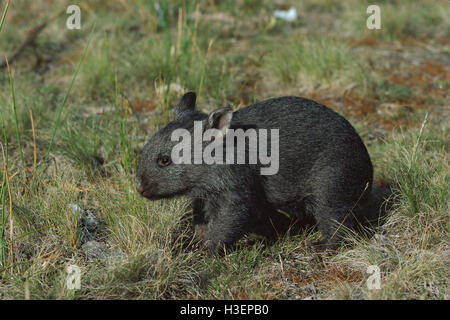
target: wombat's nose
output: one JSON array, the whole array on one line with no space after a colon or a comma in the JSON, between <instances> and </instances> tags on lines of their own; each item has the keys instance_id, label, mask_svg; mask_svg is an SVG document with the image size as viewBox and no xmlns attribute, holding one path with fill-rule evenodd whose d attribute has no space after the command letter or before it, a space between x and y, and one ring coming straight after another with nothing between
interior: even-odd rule
<instances>
[{"instance_id":1,"label":"wombat's nose","mask_svg":"<svg viewBox=\"0 0 450 320\"><path fill-rule=\"evenodd\" d=\"M140 180L137 176L135 179L135 184L137 192L142 193L143 191L143 185L141 179Z\"/></svg>"}]
</instances>

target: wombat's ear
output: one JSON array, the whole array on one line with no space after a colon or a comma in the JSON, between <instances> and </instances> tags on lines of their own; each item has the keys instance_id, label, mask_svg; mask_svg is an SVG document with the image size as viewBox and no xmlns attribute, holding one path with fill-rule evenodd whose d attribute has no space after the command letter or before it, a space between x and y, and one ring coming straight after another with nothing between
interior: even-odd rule
<instances>
[{"instance_id":1,"label":"wombat's ear","mask_svg":"<svg viewBox=\"0 0 450 320\"><path fill-rule=\"evenodd\" d=\"M222 133L220 134L224 135L226 131L230 126L232 118L233 113L231 108L227 107L228 108L224 108L216 110L209 114L208 118L206 119L205 130L208 129L215 128L213 129L217 129Z\"/></svg>"},{"instance_id":2,"label":"wombat's ear","mask_svg":"<svg viewBox=\"0 0 450 320\"><path fill-rule=\"evenodd\" d=\"M189 92L185 94L184 94L178 103L175 109L174 110L174 119L176 120L181 118L187 114L195 110L196 97L196 93L194 92Z\"/></svg>"}]
</instances>

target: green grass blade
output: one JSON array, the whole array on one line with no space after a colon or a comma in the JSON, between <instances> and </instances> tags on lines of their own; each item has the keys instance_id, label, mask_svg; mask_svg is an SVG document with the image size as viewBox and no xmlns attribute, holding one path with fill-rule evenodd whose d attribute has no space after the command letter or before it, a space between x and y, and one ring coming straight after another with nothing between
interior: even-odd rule
<instances>
[{"instance_id":1,"label":"green grass blade","mask_svg":"<svg viewBox=\"0 0 450 320\"><path fill-rule=\"evenodd\" d=\"M5 208L6 208L6 172L4 172L2 182L0 194L1 211L0 221L1 225L0 230L0 268L2 269L6 267L6 243L4 239L6 227L7 215ZM6 134L6 130L3 115L0 110L0 117L4 142L4 147L2 142L0 142L0 146L4 152L4 167L8 167L8 147Z\"/></svg>"},{"instance_id":2,"label":"green grass blade","mask_svg":"<svg viewBox=\"0 0 450 320\"><path fill-rule=\"evenodd\" d=\"M10 2L10 0L7 1L3 14L2 13L2 17L0 23L0 30L1 32L2 28L6 15L6 13L7 13Z\"/></svg>"},{"instance_id":3,"label":"green grass blade","mask_svg":"<svg viewBox=\"0 0 450 320\"><path fill-rule=\"evenodd\" d=\"M14 82L10 68L6 55L5 57L9 78L10 87L11 93L12 105L14 116L16 132L21 159L23 169L25 169L25 164L23 150L21 142L21 137L17 115L17 111L16 104L14 88Z\"/></svg>"},{"instance_id":4,"label":"green grass blade","mask_svg":"<svg viewBox=\"0 0 450 320\"><path fill-rule=\"evenodd\" d=\"M48 149L46 153L44 159L45 164L47 161L53 145L54 139L60 123L60 118L73 85L75 81L79 71L87 53L89 45L92 39L93 34L95 27L95 23L91 30L89 37L88 42L84 50L83 55L78 64L67 91L61 104L58 109L57 114L57 116L54 125L53 131Z\"/></svg>"}]
</instances>

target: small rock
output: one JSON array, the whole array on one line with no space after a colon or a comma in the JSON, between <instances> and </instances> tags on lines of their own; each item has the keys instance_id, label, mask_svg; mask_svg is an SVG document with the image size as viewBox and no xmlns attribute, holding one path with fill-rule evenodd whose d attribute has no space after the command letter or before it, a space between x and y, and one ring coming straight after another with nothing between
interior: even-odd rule
<instances>
[{"instance_id":1,"label":"small rock","mask_svg":"<svg viewBox=\"0 0 450 320\"><path fill-rule=\"evenodd\" d=\"M94 260L98 260L103 263L109 265L115 264L123 261L127 259L127 255L119 249L111 249L106 246L106 244L93 240L87 242L83 244L81 248L85 254L87 259L92 261Z\"/></svg>"},{"instance_id":2,"label":"small rock","mask_svg":"<svg viewBox=\"0 0 450 320\"><path fill-rule=\"evenodd\" d=\"M104 227L104 222L97 218L92 211L87 210L83 210L79 205L75 204L69 204L69 208L71 209L73 213L79 217L80 240L83 244L89 241L91 241L97 238L97 240L101 238L101 233L103 225Z\"/></svg>"},{"instance_id":3,"label":"small rock","mask_svg":"<svg viewBox=\"0 0 450 320\"><path fill-rule=\"evenodd\" d=\"M104 260L107 258L108 254L108 248L103 244L94 240L86 242L81 248L85 254L88 260Z\"/></svg>"},{"instance_id":4,"label":"small rock","mask_svg":"<svg viewBox=\"0 0 450 320\"><path fill-rule=\"evenodd\" d=\"M71 209L74 214L82 214L83 210L82 211L81 207L76 204L70 204L68 205L70 209Z\"/></svg>"},{"instance_id":5,"label":"small rock","mask_svg":"<svg viewBox=\"0 0 450 320\"><path fill-rule=\"evenodd\" d=\"M127 255L119 249L112 249L105 243L100 241L105 239L104 230L105 223L94 215L93 211L84 210L76 204L70 204L69 207L79 218L80 239L82 244L81 249L84 253L87 259L91 261L96 260L108 265L119 263L127 259Z\"/></svg>"},{"instance_id":6,"label":"small rock","mask_svg":"<svg viewBox=\"0 0 450 320\"><path fill-rule=\"evenodd\" d=\"M116 264L125 261L128 257L122 250L115 248L116 249L111 249L108 256L108 260L107 263L110 264Z\"/></svg>"},{"instance_id":7,"label":"small rock","mask_svg":"<svg viewBox=\"0 0 450 320\"><path fill-rule=\"evenodd\" d=\"M385 245L389 243L389 239L385 236L377 233L373 236L372 241L374 243L380 243L381 245Z\"/></svg>"}]
</instances>

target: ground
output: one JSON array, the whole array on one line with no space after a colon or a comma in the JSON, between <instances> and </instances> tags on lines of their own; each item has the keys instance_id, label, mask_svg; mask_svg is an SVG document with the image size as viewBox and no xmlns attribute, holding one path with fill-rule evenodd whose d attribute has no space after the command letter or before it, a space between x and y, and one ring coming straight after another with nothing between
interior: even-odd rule
<instances>
[{"instance_id":1,"label":"ground","mask_svg":"<svg viewBox=\"0 0 450 320\"><path fill-rule=\"evenodd\" d=\"M333 1L329 0L275 1L238 0L158 1L29 1L13 0L10 4L0 31L0 101L1 143L0 299L402 299L449 299L449 166L450 4L446 1ZM294 95L315 99L347 117L363 138L374 164L376 184L390 183L394 192L386 223L376 226L373 238L348 232L348 244L332 254L320 255L310 250L306 242L319 236L316 230L283 237L271 245L251 238L243 239L234 250L222 257L209 256L192 238L189 202L185 198L150 202L139 196L134 188L134 175L140 152L148 136L170 120L175 102L186 91L197 91L199 109L210 111L228 104L234 109L275 96ZM75 3L81 7L81 30L71 30L66 27L66 7ZM378 4L381 11L381 30L369 30L366 26L368 4ZM82 285L78 291L67 288L68 265L80 267ZM379 266L381 283L378 290L366 285L368 266ZM295 7L299 17L291 23L274 17L274 10ZM2 14L7 1L0 1Z\"/></svg>"}]
</instances>

